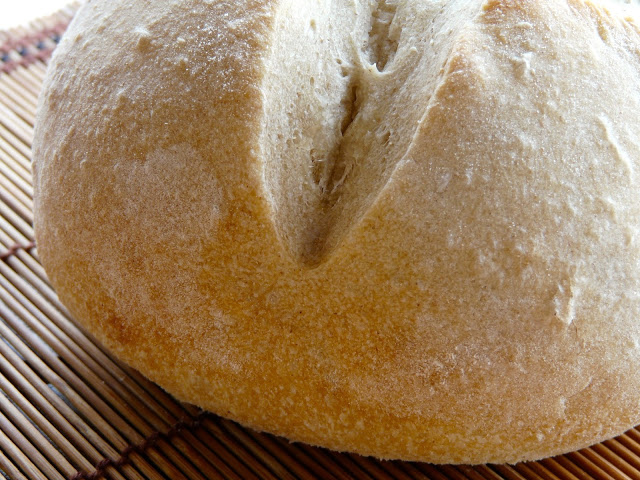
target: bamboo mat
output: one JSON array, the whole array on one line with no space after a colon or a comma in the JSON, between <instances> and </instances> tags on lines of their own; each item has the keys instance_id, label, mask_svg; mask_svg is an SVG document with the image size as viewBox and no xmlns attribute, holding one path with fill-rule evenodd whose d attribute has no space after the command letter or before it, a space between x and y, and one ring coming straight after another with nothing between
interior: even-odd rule
<instances>
[{"instance_id":1,"label":"bamboo mat","mask_svg":"<svg viewBox=\"0 0 640 480\"><path fill-rule=\"evenodd\" d=\"M76 326L55 295L40 264L33 241L30 154L36 101L49 57L78 5L27 27L0 33L0 474L12 479L207 479L228 478L251 479L361 479L582 480L591 478L640 479L640 430L634 429L618 438L575 453L533 463L515 465L457 466L435 466L417 463L377 461L355 455L333 453L249 430L189 405L180 404L136 372L119 363Z\"/></svg>"}]
</instances>

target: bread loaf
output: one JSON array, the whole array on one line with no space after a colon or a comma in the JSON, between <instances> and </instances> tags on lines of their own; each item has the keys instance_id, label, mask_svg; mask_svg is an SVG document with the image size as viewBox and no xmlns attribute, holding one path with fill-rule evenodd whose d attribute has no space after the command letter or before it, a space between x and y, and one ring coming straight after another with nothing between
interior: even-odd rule
<instances>
[{"instance_id":1,"label":"bread loaf","mask_svg":"<svg viewBox=\"0 0 640 480\"><path fill-rule=\"evenodd\" d=\"M635 6L607 0L156 0L92 0L77 15L53 57L39 105L34 145L35 212L38 252L56 290L75 318L112 352L176 396L251 427L315 445L380 457L447 463L517 462L574 450L619 434L640 421L640 33Z\"/></svg>"}]
</instances>

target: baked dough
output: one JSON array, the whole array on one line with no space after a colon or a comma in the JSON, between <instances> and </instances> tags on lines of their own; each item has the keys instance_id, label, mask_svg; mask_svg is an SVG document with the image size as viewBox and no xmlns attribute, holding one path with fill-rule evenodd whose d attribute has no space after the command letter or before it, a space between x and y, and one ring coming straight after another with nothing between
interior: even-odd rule
<instances>
[{"instance_id":1,"label":"baked dough","mask_svg":"<svg viewBox=\"0 0 640 480\"><path fill-rule=\"evenodd\" d=\"M39 106L34 144L35 211L38 252L56 290L75 318L114 353L179 398L256 428L297 441L379 457L446 463L517 462L581 448L621 433L640 421L640 38L635 5L579 0L319 0L93 0L81 9L54 55Z\"/></svg>"}]
</instances>

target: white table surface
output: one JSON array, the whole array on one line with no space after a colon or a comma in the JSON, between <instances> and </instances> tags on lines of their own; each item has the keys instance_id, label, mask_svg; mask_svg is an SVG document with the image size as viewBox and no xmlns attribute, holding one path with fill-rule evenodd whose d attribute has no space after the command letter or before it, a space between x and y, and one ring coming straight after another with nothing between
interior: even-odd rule
<instances>
[{"instance_id":1,"label":"white table surface","mask_svg":"<svg viewBox=\"0 0 640 480\"><path fill-rule=\"evenodd\" d=\"M0 30L12 27L26 24L33 19L51 14L69 4L72 0L0 0Z\"/></svg>"}]
</instances>

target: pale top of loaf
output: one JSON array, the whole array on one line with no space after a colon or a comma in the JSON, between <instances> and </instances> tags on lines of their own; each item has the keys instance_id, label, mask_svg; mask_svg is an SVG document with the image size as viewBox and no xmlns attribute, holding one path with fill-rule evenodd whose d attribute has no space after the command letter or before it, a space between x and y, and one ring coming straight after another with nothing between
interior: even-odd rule
<instances>
[{"instance_id":1,"label":"pale top of loaf","mask_svg":"<svg viewBox=\"0 0 640 480\"><path fill-rule=\"evenodd\" d=\"M40 102L34 145L35 210L38 251L58 293L75 317L113 352L178 397L251 426L310 443L387 458L470 463L528 460L576 449L618 434L640 421L640 38L633 5L578 0L324 1L281 0L93 1L82 8L54 55Z\"/></svg>"}]
</instances>

